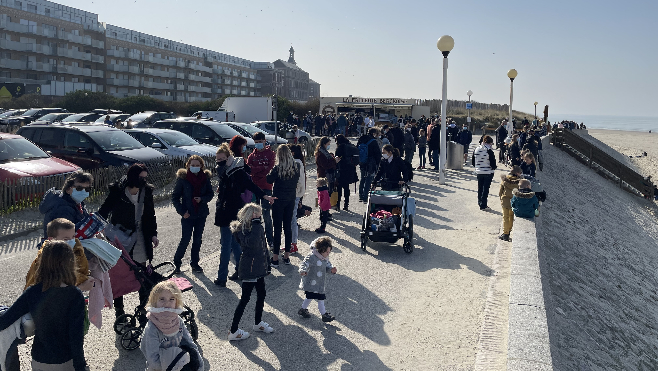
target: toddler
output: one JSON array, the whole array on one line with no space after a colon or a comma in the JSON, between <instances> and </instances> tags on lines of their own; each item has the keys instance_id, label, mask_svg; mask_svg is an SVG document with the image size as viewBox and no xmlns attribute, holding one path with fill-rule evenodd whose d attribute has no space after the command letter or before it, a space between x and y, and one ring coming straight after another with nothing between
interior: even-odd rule
<instances>
[{"instance_id":1,"label":"toddler","mask_svg":"<svg viewBox=\"0 0 658 371\"><path fill-rule=\"evenodd\" d=\"M524 179L519 181L519 188L513 191L513 196L511 200L511 207L513 210L515 216L530 219L534 219L535 215L535 211L539 209L539 202L535 194L531 189L531 185L530 181Z\"/></svg>"},{"instance_id":2,"label":"toddler","mask_svg":"<svg viewBox=\"0 0 658 371\"><path fill-rule=\"evenodd\" d=\"M242 281L242 292L240 300L235 310L231 327L228 337L228 341L238 341L248 338L250 334L238 327L245 308L249 301L252 290L256 287L257 298L255 310L255 320L253 330L261 332L271 333L275 330L267 323L262 321L262 317L266 292L264 279L270 272L270 260L264 227L261 221L262 208L256 204L250 203L240 209L237 216L238 220L232 222L230 226L233 235L242 248L242 252L238 269L238 276Z\"/></svg>"},{"instance_id":3,"label":"toddler","mask_svg":"<svg viewBox=\"0 0 658 371\"><path fill-rule=\"evenodd\" d=\"M331 209L331 203L330 198L327 178L317 178L317 189L318 203L320 210L320 216L321 226L314 231L317 233L326 233L326 225L330 218L329 210Z\"/></svg>"},{"instance_id":4,"label":"toddler","mask_svg":"<svg viewBox=\"0 0 658 371\"><path fill-rule=\"evenodd\" d=\"M182 293L173 281L164 281L157 284L151 291L146 309L148 321L143 333L140 348L147 361L147 371L162 371L166 370L183 371L203 371L204 365L197 346L190 335L180 315L183 311Z\"/></svg>"},{"instance_id":5,"label":"toddler","mask_svg":"<svg viewBox=\"0 0 658 371\"><path fill-rule=\"evenodd\" d=\"M336 274L337 270L328 259L332 249L332 242L330 238L326 237L321 237L316 239L310 244L311 252L303 261L300 265L299 271L302 278L299 288L304 290L306 299L303 301L302 306L298 313L301 317L308 318L311 316L307 308L313 299L317 300L319 312L321 313L323 322L331 322L336 318L326 311L324 303L326 299L326 278L328 273Z\"/></svg>"}]
</instances>

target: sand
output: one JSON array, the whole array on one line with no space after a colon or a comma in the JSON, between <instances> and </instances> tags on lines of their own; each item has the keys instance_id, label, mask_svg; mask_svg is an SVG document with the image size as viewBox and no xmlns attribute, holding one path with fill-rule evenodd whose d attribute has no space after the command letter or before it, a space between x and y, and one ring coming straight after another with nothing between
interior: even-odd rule
<instances>
[{"instance_id":1,"label":"sand","mask_svg":"<svg viewBox=\"0 0 658 371\"><path fill-rule=\"evenodd\" d=\"M645 176L651 176L654 183L658 182L658 133L654 133L642 132L592 129L587 131L591 136L601 141L628 158L640 173ZM647 152L647 156L639 157L643 152Z\"/></svg>"}]
</instances>

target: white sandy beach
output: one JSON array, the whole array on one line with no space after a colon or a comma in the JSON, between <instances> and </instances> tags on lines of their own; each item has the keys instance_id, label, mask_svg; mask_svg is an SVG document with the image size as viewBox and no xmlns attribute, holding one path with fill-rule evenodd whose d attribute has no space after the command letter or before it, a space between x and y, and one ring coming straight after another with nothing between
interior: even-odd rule
<instances>
[{"instance_id":1,"label":"white sandy beach","mask_svg":"<svg viewBox=\"0 0 658 371\"><path fill-rule=\"evenodd\" d=\"M615 150L626 156L633 156L630 160L640 172L643 176L651 176L655 184L658 180L658 133L639 132L631 131L604 130L598 129L591 129L587 131L591 136L606 144ZM647 153L647 157L636 157L642 155L643 151Z\"/></svg>"}]
</instances>

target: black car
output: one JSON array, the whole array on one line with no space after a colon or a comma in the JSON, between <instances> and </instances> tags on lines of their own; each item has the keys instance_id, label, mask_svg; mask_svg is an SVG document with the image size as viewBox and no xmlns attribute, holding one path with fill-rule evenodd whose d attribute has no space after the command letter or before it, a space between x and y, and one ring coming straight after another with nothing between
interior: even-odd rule
<instances>
[{"instance_id":1,"label":"black car","mask_svg":"<svg viewBox=\"0 0 658 371\"><path fill-rule=\"evenodd\" d=\"M176 115L170 112L169 113L165 112L146 111L130 116L124 121L127 122L130 120L131 126L133 128L148 128L152 127L155 122L163 120L172 119L176 117Z\"/></svg>"},{"instance_id":2,"label":"black car","mask_svg":"<svg viewBox=\"0 0 658 371\"><path fill-rule=\"evenodd\" d=\"M154 160L166 160L166 156L156 150L146 147L129 135L121 130L101 125L56 125L47 126L33 125L22 127L17 133L36 144L52 156L74 163L84 169L91 169L109 166L128 166L138 162L146 162Z\"/></svg>"},{"instance_id":3,"label":"black car","mask_svg":"<svg viewBox=\"0 0 658 371\"><path fill-rule=\"evenodd\" d=\"M170 129L182 132L193 138L198 142L204 144L208 144L217 146L222 143L229 142L236 135L243 135L225 123L219 123L214 121L198 120L165 120L156 122L153 126L155 128ZM247 141L248 152L256 146L253 139L249 137L244 137Z\"/></svg>"},{"instance_id":4,"label":"black car","mask_svg":"<svg viewBox=\"0 0 658 371\"><path fill-rule=\"evenodd\" d=\"M59 108L34 108L28 110L21 115L17 116L9 117L1 120L0 123L1 124L13 126L23 126L31 123L48 114L53 113L65 113L69 112L65 109Z\"/></svg>"},{"instance_id":5,"label":"black car","mask_svg":"<svg viewBox=\"0 0 658 371\"><path fill-rule=\"evenodd\" d=\"M96 121L99 117L103 117L104 115L97 113L90 112L88 113L82 113L74 114L70 116L67 117L60 122L64 123L92 123Z\"/></svg>"},{"instance_id":6,"label":"black car","mask_svg":"<svg viewBox=\"0 0 658 371\"><path fill-rule=\"evenodd\" d=\"M50 113L48 114L43 116L38 120L33 122L32 124L37 124L46 125L51 124L56 122L60 122L67 117L73 115L72 113Z\"/></svg>"}]
</instances>

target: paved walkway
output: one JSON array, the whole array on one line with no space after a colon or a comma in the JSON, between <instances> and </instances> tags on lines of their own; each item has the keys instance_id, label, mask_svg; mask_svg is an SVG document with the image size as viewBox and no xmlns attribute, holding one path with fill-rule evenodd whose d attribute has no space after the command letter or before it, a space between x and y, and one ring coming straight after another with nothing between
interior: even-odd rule
<instances>
[{"instance_id":1,"label":"paved walkway","mask_svg":"<svg viewBox=\"0 0 658 371\"><path fill-rule=\"evenodd\" d=\"M506 329L506 313L495 306L495 299L506 295L505 285L496 280L509 274L509 257L503 256L496 260L501 213L497 193L499 175L495 177L490 198L491 212L479 212L476 199L477 182L470 166L465 171L449 171L446 186L439 186L434 171L417 171L411 189L418 205L415 223L415 251L411 254L404 253L400 242L396 245L370 243L366 253L362 252L359 245L359 229L365 207L356 201L358 195L352 194L349 212L334 212L334 220L327 229L336 244L331 259L339 272L328 283L327 308L338 320L328 325L321 323L315 304L310 307L313 318L303 319L296 314L302 300L296 266L308 251L308 244L317 236L313 231L319 224L317 211L300 221L300 253L292 256L292 266L283 266L267 278L267 295L264 318L276 331L271 334L259 334L236 344L227 342L227 330L240 293L238 284L230 282L227 289L220 289L212 283L218 263L219 230L208 222L202 249L202 265L206 274L193 274L187 269L183 273L195 286L193 291L184 294L186 301L196 312L200 330L199 343L208 369L321 370L325 369L360 370L445 369L474 370L477 358L480 369L504 369ZM143 370L145 360L139 351L127 352L121 349L112 330L113 311L105 309L103 330L92 328L86 337L85 352L92 370ZM24 282L24 275L36 251L34 247L37 235L0 244L1 279L5 288L0 294L0 303L11 303L19 294ZM172 207L159 207L157 212L161 241L157 254L157 261L171 259L180 235L179 220ZM254 295L245 312L241 327L249 331L253 318ZM309 185L305 203L314 205L315 189ZM136 303L136 293L126 300L127 309ZM22 359L27 362L30 348L22 346ZM308 185L315 184L314 172L309 172Z\"/></svg>"}]
</instances>

